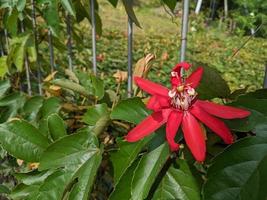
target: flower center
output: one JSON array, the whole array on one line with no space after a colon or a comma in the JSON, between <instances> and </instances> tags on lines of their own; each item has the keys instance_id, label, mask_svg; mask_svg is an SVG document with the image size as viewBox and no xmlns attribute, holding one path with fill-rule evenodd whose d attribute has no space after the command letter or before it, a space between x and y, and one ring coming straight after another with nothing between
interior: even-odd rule
<instances>
[{"instance_id":1,"label":"flower center","mask_svg":"<svg viewBox=\"0 0 267 200\"><path fill-rule=\"evenodd\" d=\"M185 111L183 110L188 110L193 103L195 98L197 97L197 92L191 87L187 85L181 85L176 88L174 88L171 90L170 90L168 94L171 99L171 104L174 108L179 109Z\"/></svg>"}]
</instances>

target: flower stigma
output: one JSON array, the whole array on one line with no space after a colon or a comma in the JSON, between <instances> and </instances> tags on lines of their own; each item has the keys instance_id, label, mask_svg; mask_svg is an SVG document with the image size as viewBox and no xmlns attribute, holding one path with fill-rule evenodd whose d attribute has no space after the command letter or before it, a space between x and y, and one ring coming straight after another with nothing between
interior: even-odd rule
<instances>
[{"instance_id":1,"label":"flower stigma","mask_svg":"<svg viewBox=\"0 0 267 200\"><path fill-rule=\"evenodd\" d=\"M188 85L181 85L177 87L170 90L168 94L171 99L171 104L174 108L185 111L188 110L193 103L197 96L197 93L194 88L193 88Z\"/></svg>"}]
</instances>

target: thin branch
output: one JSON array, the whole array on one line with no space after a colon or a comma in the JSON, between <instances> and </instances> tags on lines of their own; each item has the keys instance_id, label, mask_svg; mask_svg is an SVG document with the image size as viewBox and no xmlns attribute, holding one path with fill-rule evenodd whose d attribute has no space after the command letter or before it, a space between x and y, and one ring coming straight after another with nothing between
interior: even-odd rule
<instances>
[{"instance_id":1,"label":"thin branch","mask_svg":"<svg viewBox=\"0 0 267 200\"><path fill-rule=\"evenodd\" d=\"M256 29L254 33L251 35L250 36L246 41L242 44L241 45L232 55L228 60L232 59L235 55L236 56L239 51L249 42L260 29L262 27L263 23L261 23Z\"/></svg>"}]
</instances>

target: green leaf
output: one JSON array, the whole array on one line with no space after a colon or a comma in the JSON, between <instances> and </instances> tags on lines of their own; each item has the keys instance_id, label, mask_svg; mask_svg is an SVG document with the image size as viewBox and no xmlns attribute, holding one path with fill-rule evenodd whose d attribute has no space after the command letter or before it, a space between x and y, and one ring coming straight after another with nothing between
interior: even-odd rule
<instances>
[{"instance_id":1,"label":"green leaf","mask_svg":"<svg viewBox=\"0 0 267 200\"><path fill-rule=\"evenodd\" d=\"M109 200L129 199L131 199L131 186L132 178L134 174L134 172L140 160L138 159L136 160L135 160L133 164L129 167L120 180L116 185L115 188L111 194L109 198Z\"/></svg>"},{"instance_id":2,"label":"green leaf","mask_svg":"<svg viewBox=\"0 0 267 200\"><path fill-rule=\"evenodd\" d=\"M21 12L23 11L26 5L26 0L18 0L17 3L17 5L16 6L18 11Z\"/></svg>"},{"instance_id":3,"label":"green leaf","mask_svg":"<svg viewBox=\"0 0 267 200\"><path fill-rule=\"evenodd\" d=\"M118 139L118 144L119 148L118 151L114 152L111 153L111 159L113 166L114 170L114 174L115 184L116 182L117 184L121 177L134 161L137 156L143 147L150 139L148 137L138 142L133 143L129 143L125 141ZM119 103L113 110L111 114L111 118L114 119L124 120L136 124L143 120L148 114L148 112L140 98L132 98L130 99L124 100ZM130 115L128 114L131 113Z\"/></svg>"},{"instance_id":4,"label":"green leaf","mask_svg":"<svg viewBox=\"0 0 267 200\"><path fill-rule=\"evenodd\" d=\"M228 97L228 98L232 100L236 100L239 96L245 94L247 90L247 86L246 88L238 89L232 92Z\"/></svg>"},{"instance_id":5,"label":"green leaf","mask_svg":"<svg viewBox=\"0 0 267 200\"><path fill-rule=\"evenodd\" d=\"M95 176L102 159L101 153L99 152L95 154L90 158L84 164L79 170L74 177L75 179L77 176L78 180L78 183L75 184L71 191L69 196L69 200L87 200L89 195L89 193L94 183Z\"/></svg>"},{"instance_id":6,"label":"green leaf","mask_svg":"<svg viewBox=\"0 0 267 200\"><path fill-rule=\"evenodd\" d=\"M21 72L23 69L25 54L28 43L30 36L30 34L23 34L18 37L12 39L11 45L11 49L9 54L8 55L7 62L10 68L11 66L12 68L11 64L14 63L17 69Z\"/></svg>"},{"instance_id":7,"label":"green leaf","mask_svg":"<svg viewBox=\"0 0 267 200\"><path fill-rule=\"evenodd\" d=\"M18 35L17 34L17 30L18 14L19 14L17 10L15 9L13 9L9 16L8 16L6 24L6 27L8 31L9 32L14 36Z\"/></svg>"},{"instance_id":8,"label":"green leaf","mask_svg":"<svg viewBox=\"0 0 267 200\"><path fill-rule=\"evenodd\" d=\"M9 153L15 157L29 162L38 162L42 154L47 147L48 147L49 143L48 139L43 136L36 128L25 121L17 120L13 120L13 121L5 123L0 125L0 141L3 148Z\"/></svg>"},{"instance_id":9,"label":"green leaf","mask_svg":"<svg viewBox=\"0 0 267 200\"><path fill-rule=\"evenodd\" d=\"M58 2L56 1L45 0L41 3L43 3L47 6L43 9L43 14L46 21L54 36L59 36L60 28L60 22L58 8Z\"/></svg>"},{"instance_id":10,"label":"green leaf","mask_svg":"<svg viewBox=\"0 0 267 200\"><path fill-rule=\"evenodd\" d=\"M70 0L61 0L61 3L66 11L73 16L75 16L75 10L72 4L72 1Z\"/></svg>"},{"instance_id":11,"label":"green leaf","mask_svg":"<svg viewBox=\"0 0 267 200\"><path fill-rule=\"evenodd\" d=\"M145 139L134 143L130 143L126 141L119 139L117 141L119 147L118 151L114 152L111 152L111 158L110 158L112 162L114 170L114 180L115 184L118 183L118 182L122 176L131 165L134 161L143 147L148 141L150 139L146 138Z\"/></svg>"},{"instance_id":12,"label":"green leaf","mask_svg":"<svg viewBox=\"0 0 267 200\"><path fill-rule=\"evenodd\" d=\"M107 0L115 7L116 7L118 3L118 0Z\"/></svg>"},{"instance_id":13,"label":"green leaf","mask_svg":"<svg viewBox=\"0 0 267 200\"><path fill-rule=\"evenodd\" d=\"M89 108L83 117L83 121L89 125L93 126L92 130L96 136L100 134L104 131L108 124L110 120L109 111L107 106L104 102L104 104L98 104Z\"/></svg>"},{"instance_id":14,"label":"green leaf","mask_svg":"<svg viewBox=\"0 0 267 200\"><path fill-rule=\"evenodd\" d=\"M29 62L33 63L37 61L37 53L34 45L33 44L29 44L26 50L27 50L27 53ZM28 41L31 42L31 40Z\"/></svg>"},{"instance_id":15,"label":"green leaf","mask_svg":"<svg viewBox=\"0 0 267 200\"><path fill-rule=\"evenodd\" d=\"M2 107L0 110L0 122L2 123L7 121L8 119L16 116L21 108L22 108L25 102L25 95L22 95L24 94L18 92L14 92L6 96L0 100L0 107Z\"/></svg>"},{"instance_id":16,"label":"green leaf","mask_svg":"<svg viewBox=\"0 0 267 200\"><path fill-rule=\"evenodd\" d=\"M85 122L87 124L92 126L96 124L99 119L104 115L107 115L108 113L108 108L106 104L98 104L93 106L92 106L88 108L87 112L84 114L83 118L83 122Z\"/></svg>"},{"instance_id":17,"label":"green leaf","mask_svg":"<svg viewBox=\"0 0 267 200\"><path fill-rule=\"evenodd\" d=\"M139 22L138 21L133 9L133 0L122 0L122 2L125 8L126 12L133 22L140 28L141 28L141 26Z\"/></svg>"},{"instance_id":18,"label":"green leaf","mask_svg":"<svg viewBox=\"0 0 267 200\"><path fill-rule=\"evenodd\" d=\"M98 100L99 100L103 98L105 92L104 89L104 84L103 80L100 79L93 75L91 77L93 89L93 91L94 97L95 95Z\"/></svg>"},{"instance_id":19,"label":"green leaf","mask_svg":"<svg viewBox=\"0 0 267 200\"><path fill-rule=\"evenodd\" d=\"M10 81L8 80L0 80L0 100L3 96L11 86L10 83Z\"/></svg>"},{"instance_id":20,"label":"green leaf","mask_svg":"<svg viewBox=\"0 0 267 200\"><path fill-rule=\"evenodd\" d=\"M82 1L75 1L73 2L76 12L76 18L78 23L82 21L83 20L85 19L83 18L88 18L89 22L90 20L89 12L84 8L87 6L84 6ZM86 8L89 8L89 4L88 7Z\"/></svg>"},{"instance_id":21,"label":"green leaf","mask_svg":"<svg viewBox=\"0 0 267 200\"><path fill-rule=\"evenodd\" d=\"M9 194L10 192L9 188L5 187L7 186L1 185L0 186L0 194Z\"/></svg>"},{"instance_id":22,"label":"green leaf","mask_svg":"<svg viewBox=\"0 0 267 200\"><path fill-rule=\"evenodd\" d=\"M43 97L39 96L35 96L33 97L32 97L26 101L23 107L23 115L24 119L28 120L29 121L35 121L37 117L39 111L43 105L44 99Z\"/></svg>"},{"instance_id":23,"label":"green leaf","mask_svg":"<svg viewBox=\"0 0 267 200\"><path fill-rule=\"evenodd\" d=\"M251 98L244 96L240 96L236 102L230 104L230 105L242 107L252 109L257 111L267 116L267 99L261 99Z\"/></svg>"},{"instance_id":24,"label":"green leaf","mask_svg":"<svg viewBox=\"0 0 267 200\"><path fill-rule=\"evenodd\" d=\"M213 160L211 166L208 170L207 176L208 180L204 186L204 200L234 200L238 199L247 200L265 200L267 196L265 189L265 184L267 180L267 137L257 137L250 137L242 139L229 147L222 153Z\"/></svg>"},{"instance_id":25,"label":"green leaf","mask_svg":"<svg viewBox=\"0 0 267 200\"><path fill-rule=\"evenodd\" d=\"M65 79L55 79L57 80L53 80L52 83L66 89L69 89L82 95L88 97L92 97L92 94L84 87L79 84L75 83L72 81Z\"/></svg>"},{"instance_id":26,"label":"green leaf","mask_svg":"<svg viewBox=\"0 0 267 200\"><path fill-rule=\"evenodd\" d=\"M142 157L134 173L134 176L132 182L131 199L134 200L141 200L146 198L152 185L157 177L158 174L167 160L169 156L169 147L167 143L165 143L160 146Z\"/></svg>"},{"instance_id":27,"label":"green leaf","mask_svg":"<svg viewBox=\"0 0 267 200\"><path fill-rule=\"evenodd\" d=\"M60 169L46 178L44 182L40 186L34 195L34 193L32 193L31 198L33 200L41 200L62 199L65 189L67 185L70 181L72 178L72 172L70 172Z\"/></svg>"},{"instance_id":28,"label":"green leaf","mask_svg":"<svg viewBox=\"0 0 267 200\"><path fill-rule=\"evenodd\" d=\"M38 187L38 185L30 185L30 186L22 184L17 185L15 188L14 188L9 196L11 199L18 200L23 199L27 200L25 198L29 196L29 195L37 190L38 190L39 185Z\"/></svg>"},{"instance_id":29,"label":"green leaf","mask_svg":"<svg viewBox=\"0 0 267 200\"><path fill-rule=\"evenodd\" d=\"M0 78L3 78L8 72L7 57L8 56L4 56L0 57L0 67L1 65L0 70Z\"/></svg>"},{"instance_id":30,"label":"green leaf","mask_svg":"<svg viewBox=\"0 0 267 200\"><path fill-rule=\"evenodd\" d=\"M56 97L51 97L47 99L46 99L43 104L43 105L40 110L41 119L42 118L46 118L50 115L54 113L58 113L61 107L60 103L60 99Z\"/></svg>"},{"instance_id":31,"label":"green leaf","mask_svg":"<svg viewBox=\"0 0 267 200\"><path fill-rule=\"evenodd\" d=\"M41 170L52 169L63 167L70 169L74 168L83 164L95 154L99 152L99 149L95 148L87 148L89 134L85 132L79 132L79 133L67 136L64 137L58 140L54 143L49 146L43 154L41 159L40 161L40 165L39 169Z\"/></svg>"},{"instance_id":32,"label":"green leaf","mask_svg":"<svg viewBox=\"0 0 267 200\"><path fill-rule=\"evenodd\" d=\"M247 98L262 99L267 99L267 90L266 88L264 89L259 89L255 91L251 92L248 93L243 96L239 97L242 98Z\"/></svg>"},{"instance_id":33,"label":"green leaf","mask_svg":"<svg viewBox=\"0 0 267 200\"><path fill-rule=\"evenodd\" d=\"M219 72L215 69L207 66L204 67L204 71L202 79L199 86L198 85L197 91L199 95L200 99L211 99L217 97L221 98L225 98L229 96L230 95L230 91L229 87L226 82L221 76Z\"/></svg>"},{"instance_id":34,"label":"green leaf","mask_svg":"<svg viewBox=\"0 0 267 200\"><path fill-rule=\"evenodd\" d=\"M129 99L123 100L115 107L111 113L111 119L117 119L127 121L131 123L137 124L138 123L147 116L148 116L149 112L146 108L144 104L141 100L140 98L136 97L135 98L131 98Z\"/></svg>"},{"instance_id":35,"label":"green leaf","mask_svg":"<svg viewBox=\"0 0 267 200\"><path fill-rule=\"evenodd\" d=\"M98 13L98 12L95 11L95 16L96 30L97 35L101 36L102 34L102 21Z\"/></svg>"},{"instance_id":36,"label":"green leaf","mask_svg":"<svg viewBox=\"0 0 267 200\"><path fill-rule=\"evenodd\" d=\"M178 168L171 166L168 170L166 174L163 178L155 193L152 200L180 199L178 200L200 200L200 190L194 177L190 170L190 169L186 161L184 160L179 159L177 162Z\"/></svg>"},{"instance_id":37,"label":"green leaf","mask_svg":"<svg viewBox=\"0 0 267 200\"><path fill-rule=\"evenodd\" d=\"M248 117L243 119L239 119L225 120L226 123L229 128L235 131L242 132L248 132L253 130L259 126L260 126L267 123L267 117L264 116L264 115L257 111L250 109L246 109L249 110L251 113Z\"/></svg>"},{"instance_id":38,"label":"green leaf","mask_svg":"<svg viewBox=\"0 0 267 200\"><path fill-rule=\"evenodd\" d=\"M22 183L26 185L40 184L43 183L46 178L54 172L52 171L45 171L41 172L34 171L27 173L19 173L15 174L15 177Z\"/></svg>"},{"instance_id":39,"label":"green leaf","mask_svg":"<svg viewBox=\"0 0 267 200\"><path fill-rule=\"evenodd\" d=\"M162 0L164 4L166 4L169 8L172 12L175 8L177 1L173 0Z\"/></svg>"},{"instance_id":40,"label":"green leaf","mask_svg":"<svg viewBox=\"0 0 267 200\"><path fill-rule=\"evenodd\" d=\"M54 114L49 115L47 119L48 123L48 127L51 138L55 141L67 135L65 124L63 120L58 114L54 113Z\"/></svg>"},{"instance_id":41,"label":"green leaf","mask_svg":"<svg viewBox=\"0 0 267 200\"><path fill-rule=\"evenodd\" d=\"M40 200L45 199L47 195L49 197L48 199L61 199L63 193L67 189L69 185L73 185L72 189L69 195L69 199L85 200L88 199L88 195L90 190L92 186L99 166L101 161L101 155L102 151L98 148L92 147L95 144L89 144L90 140L90 134L85 131L80 131L78 133L64 137L51 144L43 154L40 162L40 166L39 170L54 169L60 169L59 174L53 174L45 180L45 187L41 185L39 192Z\"/></svg>"}]
</instances>

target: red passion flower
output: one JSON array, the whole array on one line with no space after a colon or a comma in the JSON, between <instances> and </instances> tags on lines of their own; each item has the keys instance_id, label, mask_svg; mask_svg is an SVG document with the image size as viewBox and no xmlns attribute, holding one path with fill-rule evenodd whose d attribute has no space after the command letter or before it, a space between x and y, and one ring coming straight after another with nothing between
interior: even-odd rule
<instances>
[{"instance_id":1,"label":"red passion flower","mask_svg":"<svg viewBox=\"0 0 267 200\"><path fill-rule=\"evenodd\" d=\"M189 63L183 62L176 65L171 72L171 82L172 88L170 89L140 77L134 77L135 83L143 90L151 95L146 107L154 111L151 115L146 118L138 125L129 132L125 138L129 142L134 142L139 140L150 134L166 123L166 138L172 152L179 150L179 144L175 142L175 137L180 125L182 129L186 143L197 161L205 161L206 149L205 136L199 122L200 121L208 127L221 138L227 144L233 143L233 137L230 131L223 121L217 118L229 119L238 118L243 118L248 116L250 112L245 110L201 100L197 99L197 93L194 89L199 85L203 72L203 68L199 67L188 77L184 81L180 74L181 67L182 68L187 71L190 67Z\"/></svg>"}]
</instances>

